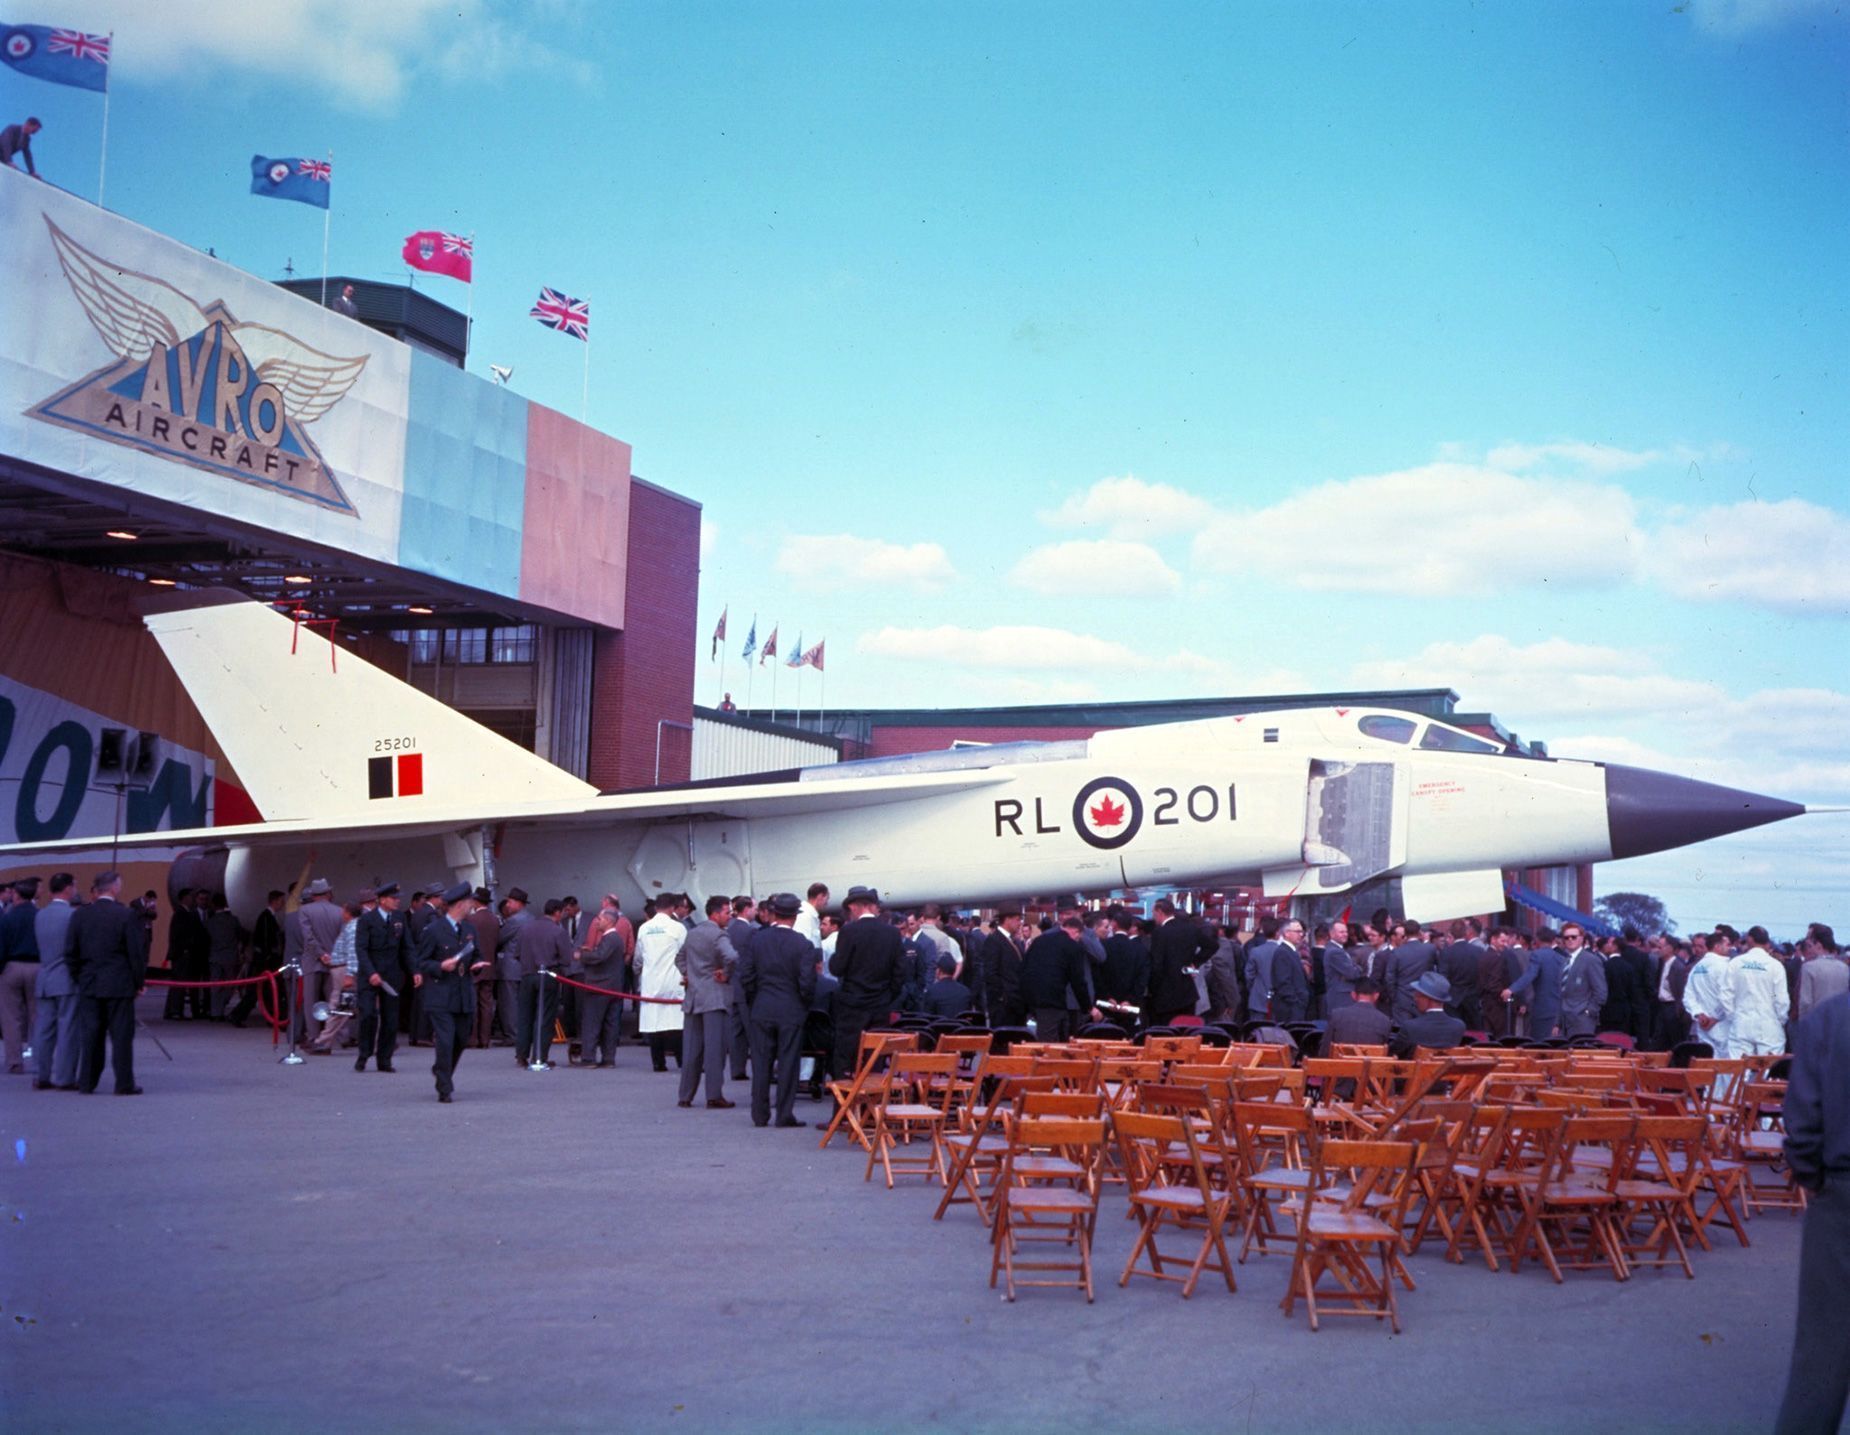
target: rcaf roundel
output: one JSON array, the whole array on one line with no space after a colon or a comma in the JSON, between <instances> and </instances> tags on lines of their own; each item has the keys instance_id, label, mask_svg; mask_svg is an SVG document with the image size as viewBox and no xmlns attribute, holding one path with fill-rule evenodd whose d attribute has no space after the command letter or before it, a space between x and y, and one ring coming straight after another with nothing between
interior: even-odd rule
<instances>
[{"instance_id":1,"label":"rcaf roundel","mask_svg":"<svg viewBox=\"0 0 1850 1435\"><path fill-rule=\"evenodd\" d=\"M1075 829L1083 840L1097 849L1112 850L1122 847L1136 835L1143 819L1143 803L1135 788L1121 779L1107 776L1094 779L1081 788L1074 801L1073 818Z\"/></svg>"}]
</instances>

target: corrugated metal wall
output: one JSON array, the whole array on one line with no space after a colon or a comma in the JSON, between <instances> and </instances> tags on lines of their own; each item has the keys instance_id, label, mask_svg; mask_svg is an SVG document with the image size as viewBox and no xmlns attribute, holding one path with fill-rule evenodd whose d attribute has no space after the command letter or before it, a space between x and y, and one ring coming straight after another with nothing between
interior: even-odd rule
<instances>
[{"instance_id":1,"label":"corrugated metal wall","mask_svg":"<svg viewBox=\"0 0 1850 1435\"><path fill-rule=\"evenodd\" d=\"M836 763L840 757L834 744L711 719L695 711L691 779L696 780L736 776Z\"/></svg>"}]
</instances>

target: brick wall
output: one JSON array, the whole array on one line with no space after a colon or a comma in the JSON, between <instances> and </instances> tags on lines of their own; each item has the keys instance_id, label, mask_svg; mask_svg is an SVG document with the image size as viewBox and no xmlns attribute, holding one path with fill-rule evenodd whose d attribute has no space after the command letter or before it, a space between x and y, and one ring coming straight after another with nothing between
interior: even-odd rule
<instances>
[{"instance_id":1,"label":"brick wall","mask_svg":"<svg viewBox=\"0 0 1850 1435\"><path fill-rule=\"evenodd\" d=\"M632 478L624 631L599 633L595 645L588 780L603 790L644 787L654 783L658 722L665 720L691 725L695 673L700 511L699 504ZM663 733L661 782L682 781L689 777L689 748L686 732L670 729Z\"/></svg>"}]
</instances>

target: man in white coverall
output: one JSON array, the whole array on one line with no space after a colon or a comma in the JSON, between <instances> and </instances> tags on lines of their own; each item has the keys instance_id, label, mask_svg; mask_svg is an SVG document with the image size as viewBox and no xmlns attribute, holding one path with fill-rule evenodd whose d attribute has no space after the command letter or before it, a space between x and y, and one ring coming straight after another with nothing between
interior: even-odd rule
<instances>
[{"instance_id":1,"label":"man in white coverall","mask_svg":"<svg viewBox=\"0 0 1850 1435\"><path fill-rule=\"evenodd\" d=\"M1787 975L1782 962L1770 950L1770 939L1764 927L1754 926L1747 932L1748 948L1729 963L1729 979L1732 987L1726 1055L1734 1058L1784 1052L1790 996Z\"/></svg>"},{"instance_id":2,"label":"man in white coverall","mask_svg":"<svg viewBox=\"0 0 1850 1435\"><path fill-rule=\"evenodd\" d=\"M1692 1021L1691 1038L1709 1043L1718 1057L1728 1056L1729 1020L1732 1009L1731 944L1725 932L1718 930L1710 940L1708 953L1690 970L1682 1002Z\"/></svg>"}]
</instances>

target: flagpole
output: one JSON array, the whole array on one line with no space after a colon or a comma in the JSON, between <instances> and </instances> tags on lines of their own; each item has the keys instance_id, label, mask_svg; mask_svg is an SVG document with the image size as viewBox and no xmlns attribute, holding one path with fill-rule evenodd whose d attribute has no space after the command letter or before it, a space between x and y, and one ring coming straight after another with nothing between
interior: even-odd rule
<instances>
[{"instance_id":1,"label":"flagpole","mask_svg":"<svg viewBox=\"0 0 1850 1435\"><path fill-rule=\"evenodd\" d=\"M331 227L331 172L332 152L329 148L327 155L330 173L329 184L329 203L324 209L324 232L323 265L320 300L322 307L327 306L327 286L329 262L329 243Z\"/></svg>"},{"instance_id":2,"label":"flagpole","mask_svg":"<svg viewBox=\"0 0 1850 1435\"><path fill-rule=\"evenodd\" d=\"M588 320L590 307L590 299L588 295L584 303L587 316L585 340L583 387L581 403L581 423L588 424L589 356L590 351L589 328Z\"/></svg>"},{"instance_id":3,"label":"flagpole","mask_svg":"<svg viewBox=\"0 0 1850 1435\"><path fill-rule=\"evenodd\" d=\"M97 203L99 208L104 207L108 134L110 106L110 90L106 65L105 69L104 104L102 123L101 147L99 159L99 182ZM114 35L112 30L109 34L109 48L110 63L113 63L114 54L113 43Z\"/></svg>"},{"instance_id":4,"label":"flagpole","mask_svg":"<svg viewBox=\"0 0 1850 1435\"><path fill-rule=\"evenodd\" d=\"M778 682L775 667L773 673L773 690L771 702L771 721L775 724L777 715L777 690ZM781 667L781 655L779 664Z\"/></svg>"}]
</instances>

